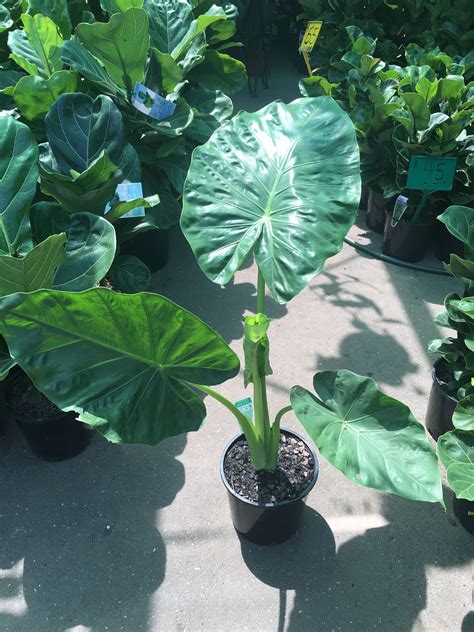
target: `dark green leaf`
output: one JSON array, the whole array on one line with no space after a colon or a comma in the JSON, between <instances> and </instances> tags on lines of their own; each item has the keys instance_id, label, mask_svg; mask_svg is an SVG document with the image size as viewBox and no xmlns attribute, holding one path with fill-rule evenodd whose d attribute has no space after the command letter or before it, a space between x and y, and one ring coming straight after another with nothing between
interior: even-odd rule
<instances>
[{"instance_id":1,"label":"dark green leaf","mask_svg":"<svg viewBox=\"0 0 474 632\"><path fill-rule=\"evenodd\" d=\"M214 131L220 126L222 122L230 117L233 111L233 105L231 99L220 91L213 91L201 88L189 92L186 96L187 103L195 110L193 122L187 130L187 135L199 143L203 143L207 141Z\"/></svg>"},{"instance_id":2,"label":"dark green leaf","mask_svg":"<svg viewBox=\"0 0 474 632\"><path fill-rule=\"evenodd\" d=\"M32 120L47 113L60 96L65 93L75 92L78 78L76 72L64 70L60 70L52 74L49 78L45 79L35 75L22 78L17 84L13 91L13 98L22 115L28 120Z\"/></svg>"},{"instance_id":3,"label":"dark green leaf","mask_svg":"<svg viewBox=\"0 0 474 632\"><path fill-rule=\"evenodd\" d=\"M118 257L109 271L107 277L116 288L125 293L132 293L145 291L149 286L151 279L151 273L149 269L141 260L134 256L128 255L124 255Z\"/></svg>"},{"instance_id":4,"label":"dark green leaf","mask_svg":"<svg viewBox=\"0 0 474 632\"><path fill-rule=\"evenodd\" d=\"M233 94L239 91L245 86L247 79L245 65L241 62L225 54L212 49L208 49L205 54L203 62L193 68L188 75L189 80L202 84L210 90L221 90L228 94Z\"/></svg>"}]
</instances>

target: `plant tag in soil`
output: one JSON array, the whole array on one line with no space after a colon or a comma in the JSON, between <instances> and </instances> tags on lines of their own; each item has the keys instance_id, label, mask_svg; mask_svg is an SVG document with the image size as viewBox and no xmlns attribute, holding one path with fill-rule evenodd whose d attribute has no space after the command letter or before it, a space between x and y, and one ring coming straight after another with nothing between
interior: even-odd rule
<instances>
[{"instance_id":1,"label":"plant tag in soil","mask_svg":"<svg viewBox=\"0 0 474 632\"><path fill-rule=\"evenodd\" d=\"M447 191L452 189L453 181L456 170L457 157L412 156L410 160L407 181L407 188L425 191Z\"/></svg>"},{"instance_id":2,"label":"plant tag in soil","mask_svg":"<svg viewBox=\"0 0 474 632\"><path fill-rule=\"evenodd\" d=\"M392 227L394 227L398 224L406 210L408 205L408 198L402 195L399 195L396 200L395 204L392 218L391 223Z\"/></svg>"},{"instance_id":3,"label":"plant tag in soil","mask_svg":"<svg viewBox=\"0 0 474 632\"><path fill-rule=\"evenodd\" d=\"M253 420L253 406L252 399L249 397L235 402L235 406L251 421Z\"/></svg>"},{"instance_id":4,"label":"plant tag in soil","mask_svg":"<svg viewBox=\"0 0 474 632\"><path fill-rule=\"evenodd\" d=\"M134 107L141 112L159 121L164 120L172 115L176 108L176 104L160 96L150 89L140 83L136 83L132 93L131 102Z\"/></svg>"},{"instance_id":5,"label":"plant tag in soil","mask_svg":"<svg viewBox=\"0 0 474 632\"><path fill-rule=\"evenodd\" d=\"M313 49L319 35L323 22L321 21L310 21L307 26L300 45L299 52L311 52Z\"/></svg>"},{"instance_id":6,"label":"plant tag in soil","mask_svg":"<svg viewBox=\"0 0 474 632\"><path fill-rule=\"evenodd\" d=\"M138 199L143 198L143 191L141 182L135 183L123 182L125 183L118 184L115 193L115 201L126 202ZM145 211L144 207L136 207L120 217L120 219L124 218L145 217ZM112 206L112 202L110 202L106 205L105 214L107 214Z\"/></svg>"}]
</instances>

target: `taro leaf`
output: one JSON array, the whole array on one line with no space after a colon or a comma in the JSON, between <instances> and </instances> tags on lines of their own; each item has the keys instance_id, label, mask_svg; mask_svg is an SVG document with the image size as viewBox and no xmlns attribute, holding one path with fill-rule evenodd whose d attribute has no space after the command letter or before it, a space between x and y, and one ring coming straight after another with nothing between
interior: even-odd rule
<instances>
[{"instance_id":1,"label":"taro leaf","mask_svg":"<svg viewBox=\"0 0 474 632\"><path fill-rule=\"evenodd\" d=\"M181 226L202 270L213 282L227 284L252 250L273 299L283 303L294 297L324 265L326 259L341 250L346 233L354 221L360 197L359 151L352 122L331 97L301 98L288 105L276 101L256 113L241 112L215 132L206 144L195 149L185 187Z\"/></svg>"},{"instance_id":2,"label":"taro leaf","mask_svg":"<svg viewBox=\"0 0 474 632\"><path fill-rule=\"evenodd\" d=\"M36 203L31 206L30 215L31 224L33 236L36 242L41 242L51 235L63 232L66 233L71 220L70 214L61 206L53 202L42 201Z\"/></svg>"},{"instance_id":3,"label":"taro leaf","mask_svg":"<svg viewBox=\"0 0 474 632\"><path fill-rule=\"evenodd\" d=\"M62 62L78 72L89 81L99 88L101 92L114 97L118 95L124 98L126 97L126 91L113 80L107 72L103 65L83 46L77 42L69 40L63 43L61 50L61 58Z\"/></svg>"},{"instance_id":4,"label":"taro leaf","mask_svg":"<svg viewBox=\"0 0 474 632\"><path fill-rule=\"evenodd\" d=\"M1 33L9 29L13 26L13 20L11 17L10 11L5 7L0 5L0 33Z\"/></svg>"},{"instance_id":5,"label":"taro leaf","mask_svg":"<svg viewBox=\"0 0 474 632\"><path fill-rule=\"evenodd\" d=\"M452 417L453 424L456 429L470 431L474 431L474 395L470 395L458 403ZM471 366L466 368L472 368Z\"/></svg>"},{"instance_id":6,"label":"taro leaf","mask_svg":"<svg viewBox=\"0 0 474 632\"><path fill-rule=\"evenodd\" d=\"M69 38L72 31L72 27L67 0L28 0L27 5L28 3L27 13L31 15L41 14L50 18L57 24L64 38Z\"/></svg>"},{"instance_id":7,"label":"taro leaf","mask_svg":"<svg viewBox=\"0 0 474 632\"><path fill-rule=\"evenodd\" d=\"M149 286L151 279L151 273L149 269L141 260L134 256L130 255L124 255L118 257L108 272L107 277L116 288L125 293L132 293L145 291Z\"/></svg>"},{"instance_id":8,"label":"taro leaf","mask_svg":"<svg viewBox=\"0 0 474 632\"><path fill-rule=\"evenodd\" d=\"M64 233L57 235L52 235L32 249L26 256L21 258L8 255L0 256L0 297L20 292L32 292L39 289L52 287L57 268L64 261L66 256L64 247L66 242L66 235Z\"/></svg>"},{"instance_id":9,"label":"taro leaf","mask_svg":"<svg viewBox=\"0 0 474 632\"><path fill-rule=\"evenodd\" d=\"M9 33L8 46L12 52L11 58L28 73L46 78L50 76L55 72L62 69L62 64L60 58L60 48L63 41L56 25L49 17L40 14L33 16L23 13L22 18L25 30L17 30Z\"/></svg>"},{"instance_id":10,"label":"taro leaf","mask_svg":"<svg viewBox=\"0 0 474 632\"><path fill-rule=\"evenodd\" d=\"M145 63L149 48L148 18L146 12L139 8L130 8L124 13L113 14L108 23L79 24L75 31L76 35L92 54L102 62L110 76L130 93L136 82L143 82Z\"/></svg>"},{"instance_id":11,"label":"taro leaf","mask_svg":"<svg viewBox=\"0 0 474 632\"><path fill-rule=\"evenodd\" d=\"M444 434L439 438L437 446L439 459L446 469L448 483L452 489L457 498L474 501L474 433L471 431L456 430Z\"/></svg>"},{"instance_id":12,"label":"taro leaf","mask_svg":"<svg viewBox=\"0 0 474 632\"><path fill-rule=\"evenodd\" d=\"M44 79L35 75L22 78L15 87L13 91L13 97L17 106L24 117L30 121L38 117L46 114L61 95L68 92L75 92L77 85L77 73L72 71L62 70L54 73L48 78Z\"/></svg>"},{"instance_id":13,"label":"taro leaf","mask_svg":"<svg viewBox=\"0 0 474 632\"><path fill-rule=\"evenodd\" d=\"M214 131L219 127L221 123L232 115L233 109L232 100L220 91L211 91L204 88L200 88L189 92L186 96L187 103L195 110L193 121L187 131L187 135L199 143L203 143L207 141Z\"/></svg>"},{"instance_id":14,"label":"taro leaf","mask_svg":"<svg viewBox=\"0 0 474 632\"><path fill-rule=\"evenodd\" d=\"M62 410L79 412L79 419L95 427L110 441L154 444L167 437L198 429L206 414L204 402L190 388L189 383L213 386L237 375L240 361L221 336L195 316L163 297L153 294L117 294L105 288L95 288L81 293L50 291L14 295L0 300L0 328L7 341L12 356L28 374L38 388Z\"/></svg>"},{"instance_id":15,"label":"taro leaf","mask_svg":"<svg viewBox=\"0 0 474 632\"><path fill-rule=\"evenodd\" d=\"M360 376L346 370L321 372L314 376L314 388L319 398L300 386L291 388L291 404L298 418L325 458L351 480L361 485L396 494L407 498L432 502L443 502L441 479L436 457L428 441L423 427L414 417L407 406L381 392L373 379Z\"/></svg>"},{"instance_id":16,"label":"taro leaf","mask_svg":"<svg viewBox=\"0 0 474 632\"><path fill-rule=\"evenodd\" d=\"M73 215L67 231L66 259L59 268L54 279L54 288L59 290L74 291L82 291L93 287L101 281L107 273L115 257L116 241L114 228L107 220L100 216L88 213L78 213Z\"/></svg>"},{"instance_id":17,"label":"taro leaf","mask_svg":"<svg viewBox=\"0 0 474 632\"><path fill-rule=\"evenodd\" d=\"M239 91L245 86L247 79L245 65L241 62L225 54L212 49L208 49L205 54L204 61L192 69L189 73L187 77L190 81L202 84L211 90L221 90L228 94L233 94Z\"/></svg>"},{"instance_id":18,"label":"taro leaf","mask_svg":"<svg viewBox=\"0 0 474 632\"><path fill-rule=\"evenodd\" d=\"M470 258L474 253L474 209L467 207L454 205L448 207L443 213L438 216L439 221L443 222L451 234L461 241L465 244L465 255Z\"/></svg>"},{"instance_id":19,"label":"taro leaf","mask_svg":"<svg viewBox=\"0 0 474 632\"><path fill-rule=\"evenodd\" d=\"M148 14L150 22L150 37L153 46L163 53L171 54L182 42L188 31L192 21L192 15L190 3L186 0L160 0L159 3L154 0L145 0L144 4L144 8Z\"/></svg>"},{"instance_id":20,"label":"taro leaf","mask_svg":"<svg viewBox=\"0 0 474 632\"><path fill-rule=\"evenodd\" d=\"M94 99L83 93L74 93L61 96L51 109L45 119L47 133L49 144L60 171L65 175L69 175L71 170L83 173L100 155L105 150L114 164L118 165L122 153L124 142L124 130L121 113L109 97L101 95Z\"/></svg>"},{"instance_id":21,"label":"taro leaf","mask_svg":"<svg viewBox=\"0 0 474 632\"><path fill-rule=\"evenodd\" d=\"M30 239L31 234L28 216L29 207L35 194L38 176L38 148L32 133L28 127L9 116L0 117L0 223L1 227L0 236L0 252L8 253L12 255L21 250L22 244Z\"/></svg>"}]
</instances>

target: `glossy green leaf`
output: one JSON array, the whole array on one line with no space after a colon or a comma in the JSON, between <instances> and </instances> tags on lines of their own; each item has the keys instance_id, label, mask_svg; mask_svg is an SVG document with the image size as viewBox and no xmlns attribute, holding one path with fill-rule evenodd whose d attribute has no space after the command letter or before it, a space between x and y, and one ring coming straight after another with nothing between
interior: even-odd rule
<instances>
[{"instance_id":1,"label":"glossy green leaf","mask_svg":"<svg viewBox=\"0 0 474 632\"><path fill-rule=\"evenodd\" d=\"M22 18L24 31L14 31L9 33L8 44L12 52L11 58L29 74L39 75L45 78L62 69L62 64L60 58L60 50L63 40L56 25L49 17L38 14L33 16L23 13Z\"/></svg>"},{"instance_id":2,"label":"glossy green leaf","mask_svg":"<svg viewBox=\"0 0 474 632\"><path fill-rule=\"evenodd\" d=\"M428 441L423 427L414 417L407 406L380 391L373 379L359 376L349 371L342 370L335 372L322 372L314 375L314 388L318 397L298 385L291 389L291 404L298 418L325 458L351 480L361 485L396 494L411 499L432 502L443 500L441 478L435 454Z\"/></svg>"},{"instance_id":3,"label":"glossy green leaf","mask_svg":"<svg viewBox=\"0 0 474 632\"><path fill-rule=\"evenodd\" d=\"M8 70L6 71L0 71L0 93L5 94L12 95L14 88L21 79L26 76L25 73L19 71L13 70Z\"/></svg>"},{"instance_id":4,"label":"glossy green leaf","mask_svg":"<svg viewBox=\"0 0 474 632\"><path fill-rule=\"evenodd\" d=\"M124 13L117 13L111 16L109 23L79 24L76 30L76 35L92 54L102 62L110 76L118 83L128 91L132 90L136 82L143 82L145 64L150 44L147 12L139 8L130 8Z\"/></svg>"},{"instance_id":5,"label":"glossy green leaf","mask_svg":"<svg viewBox=\"0 0 474 632\"><path fill-rule=\"evenodd\" d=\"M52 287L55 274L60 264L64 261L66 256L65 251L66 235L64 233L57 235L52 235L36 246L24 257L15 257L8 255L0 256L0 297L21 292L32 292L39 289Z\"/></svg>"},{"instance_id":6,"label":"glossy green leaf","mask_svg":"<svg viewBox=\"0 0 474 632\"><path fill-rule=\"evenodd\" d=\"M192 21L192 15L190 3L186 0L160 0L159 3L154 0L145 0L144 7L149 16L150 24L150 37L153 46L163 53L171 54L180 44L184 39Z\"/></svg>"},{"instance_id":7,"label":"glossy green leaf","mask_svg":"<svg viewBox=\"0 0 474 632\"><path fill-rule=\"evenodd\" d=\"M48 17L56 24L57 24L63 37L66 38L70 37L72 30L71 18L70 17L68 5L68 0L27 0L27 13L31 15L41 14Z\"/></svg>"},{"instance_id":8,"label":"glossy green leaf","mask_svg":"<svg viewBox=\"0 0 474 632\"><path fill-rule=\"evenodd\" d=\"M164 90L169 94L173 92L177 84L183 80L184 74L181 68L170 54L160 52L157 48L152 48L152 53L157 63L161 77L161 84Z\"/></svg>"},{"instance_id":9,"label":"glossy green leaf","mask_svg":"<svg viewBox=\"0 0 474 632\"><path fill-rule=\"evenodd\" d=\"M448 482L455 494L457 498L474 501L474 432L468 432L461 430L456 430L444 434L439 438L437 446L440 460L446 469Z\"/></svg>"},{"instance_id":10,"label":"glossy green leaf","mask_svg":"<svg viewBox=\"0 0 474 632\"><path fill-rule=\"evenodd\" d=\"M107 214L107 220L112 223L136 208L141 207L146 209L159 205L160 200L158 195L154 195L147 198L138 198L133 200L123 201L117 201L113 202L111 207Z\"/></svg>"},{"instance_id":11,"label":"glossy green leaf","mask_svg":"<svg viewBox=\"0 0 474 632\"><path fill-rule=\"evenodd\" d=\"M227 283L252 251L271 294L281 304L294 297L323 266L326 260L341 250L344 237L354 221L360 197L359 151L352 122L331 97L299 99L288 105L276 101L255 114L241 112L213 134L208 142L194 151L184 193L181 226L203 272L216 283Z\"/></svg>"},{"instance_id":12,"label":"glossy green leaf","mask_svg":"<svg viewBox=\"0 0 474 632\"><path fill-rule=\"evenodd\" d=\"M100 3L103 10L111 15L119 12L123 13L130 8L142 8L144 0L100 0Z\"/></svg>"},{"instance_id":13,"label":"glossy green leaf","mask_svg":"<svg viewBox=\"0 0 474 632\"><path fill-rule=\"evenodd\" d=\"M14 23L9 10L5 6L0 6L0 33L1 33L11 28Z\"/></svg>"},{"instance_id":14,"label":"glossy green leaf","mask_svg":"<svg viewBox=\"0 0 474 632\"><path fill-rule=\"evenodd\" d=\"M129 121L133 126L143 128L147 141L156 140L160 140L160 137L167 137L171 138L182 135L185 130L189 127L193 120L193 112L186 100L181 98L177 102L177 106L174 114L165 120L159 121L153 119L139 112L138 110L130 114Z\"/></svg>"},{"instance_id":15,"label":"glossy green leaf","mask_svg":"<svg viewBox=\"0 0 474 632\"><path fill-rule=\"evenodd\" d=\"M188 30L183 39L173 51L172 54L175 59L178 59L191 43L202 34L205 32L208 27L222 21L227 21L227 17L224 10L216 5L212 5L209 10L199 16L194 20L191 23ZM233 24L228 36L230 36L235 32L235 28Z\"/></svg>"},{"instance_id":16,"label":"glossy green leaf","mask_svg":"<svg viewBox=\"0 0 474 632\"><path fill-rule=\"evenodd\" d=\"M0 117L0 137L2 141L0 145L0 251L13 255L20 250L23 243L30 238L31 233L28 215L30 205L36 190L38 175L38 148L32 133L28 127L9 116Z\"/></svg>"},{"instance_id":17,"label":"glossy green leaf","mask_svg":"<svg viewBox=\"0 0 474 632\"><path fill-rule=\"evenodd\" d=\"M230 117L233 111L233 105L232 100L220 91L212 91L205 88L200 88L189 92L186 96L186 100L194 110L194 115L193 122L187 130L187 135L199 143L203 143L207 141L214 131L220 126L222 122Z\"/></svg>"},{"instance_id":18,"label":"glossy green leaf","mask_svg":"<svg viewBox=\"0 0 474 632\"><path fill-rule=\"evenodd\" d=\"M244 323L244 341L243 345L245 358L244 379L244 386L247 387L249 383L254 383L254 375L261 376L267 376L273 373L270 365L269 356L269 341L267 333L271 320L263 314L257 314L254 316L246 316Z\"/></svg>"},{"instance_id":19,"label":"glossy green leaf","mask_svg":"<svg viewBox=\"0 0 474 632\"><path fill-rule=\"evenodd\" d=\"M167 437L198 429L205 416L205 405L190 387L189 382L212 386L221 383L236 375L239 369L239 360L223 339L200 319L163 297L153 294L117 294L104 288L96 288L81 293L49 291L13 295L0 301L0 328L7 341L12 356L28 374L38 388L61 409L77 411L81 420L95 427L110 441L154 444Z\"/></svg>"},{"instance_id":20,"label":"glossy green leaf","mask_svg":"<svg viewBox=\"0 0 474 632\"><path fill-rule=\"evenodd\" d=\"M54 288L59 290L72 291L81 291L94 287L104 278L111 266L115 256L116 242L115 231L112 225L104 218L90 213L77 213L72 216L67 232L66 258L58 270L54 280Z\"/></svg>"},{"instance_id":21,"label":"glossy green leaf","mask_svg":"<svg viewBox=\"0 0 474 632\"><path fill-rule=\"evenodd\" d=\"M167 176L172 185L178 194L182 195L190 164L191 156L183 147L179 147L171 154L157 163Z\"/></svg>"},{"instance_id":22,"label":"glossy green leaf","mask_svg":"<svg viewBox=\"0 0 474 632\"><path fill-rule=\"evenodd\" d=\"M452 417L453 424L456 429L470 431L474 431L474 395L470 395L458 403ZM467 368L473 368L472 366Z\"/></svg>"},{"instance_id":23,"label":"glossy green leaf","mask_svg":"<svg viewBox=\"0 0 474 632\"><path fill-rule=\"evenodd\" d=\"M125 293L132 293L145 291L149 286L151 279L151 273L149 269L141 260L134 256L128 255L122 255L117 258L107 274L108 279L110 280L114 287Z\"/></svg>"},{"instance_id":24,"label":"glossy green leaf","mask_svg":"<svg viewBox=\"0 0 474 632\"><path fill-rule=\"evenodd\" d=\"M445 224L450 233L465 244L465 256L474 255L474 209L465 206L453 205L447 208L443 213L439 215L437 219Z\"/></svg>"},{"instance_id":25,"label":"glossy green leaf","mask_svg":"<svg viewBox=\"0 0 474 632\"><path fill-rule=\"evenodd\" d=\"M5 340L1 335L0 337L0 381L4 380L8 375L11 369L16 365L16 361L12 358L11 358L9 350Z\"/></svg>"},{"instance_id":26,"label":"glossy green leaf","mask_svg":"<svg viewBox=\"0 0 474 632\"><path fill-rule=\"evenodd\" d=\"M64 70L60 70L52 74L49 78L45 79L35 75L22 78L17 84L13 91L13 97L18 108L23 116L29 120L33 120L38 117L46 114L61 95L68 92L75 92L78 78L76 72Z\"/></svg>"},{"instance_id":27,"label":"glossy green leaf","mask_svg":"<svg viewBox=\"0 0 474 632\"><path fill-rule=\"evenodd\" d=\"M208 49L205 54L203 62L193 68L189 73L187 78L191 81L202 84L211 90L221 90L228 94L233 94L245 87L247 80L245 65L241 62L225 54L212 49Z\"/></svg>"},{"instance_id":28,"label":"glossy green leaf","mask_svg":"<svg viewBox=\"0 0 474 632\"><path fill-rule=\"evenodd\" d=\"M66 233L71 220L71 216L69 212L57 203L44 201L35 203L31 206L30 213L31 226L34 240L38 242L44 241L48 236L64 232Z\"/></svg>"}]
</instances>

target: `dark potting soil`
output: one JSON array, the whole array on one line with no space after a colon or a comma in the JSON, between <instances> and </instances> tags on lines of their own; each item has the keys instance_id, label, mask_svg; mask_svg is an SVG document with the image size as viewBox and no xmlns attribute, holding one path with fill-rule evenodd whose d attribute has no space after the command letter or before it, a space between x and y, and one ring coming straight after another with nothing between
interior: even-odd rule
<instances>
[{"instance_id":1,"label":"dark potting soil","mask_svg":"<svg viewBox=\"0 0 474 632\"><path fill-rule=\"evenodd\" d=\"M236 493L247 500L267 503L288 500L298 497L305 489L311 481L314 473L314 463L312 455L303 441L291 435L281 432L280 437L280 442L277 468L275 472L257 471L252 466L248 444L245 439L239 440L227 453L224 460L224 474L229 484Z\"/></svg>"},{"instance_id":2,"label":"dark potting soil","mask_svg":"<svg viewBox=\"0 0 474 632\"><path fill-rule=\"evenodd\" d=\"M59 408L36 389L28 377L24 373L19 373L12 382L8 390L8 402L13 409L15 414L26 419L37 420L46 420L57 416L64 413Z\"/></svg>"}]
</instances>

